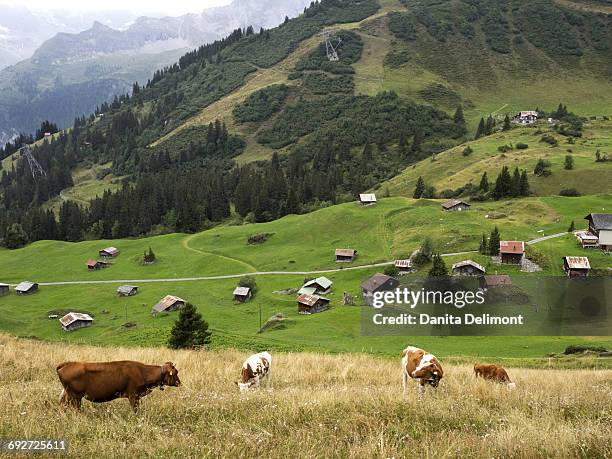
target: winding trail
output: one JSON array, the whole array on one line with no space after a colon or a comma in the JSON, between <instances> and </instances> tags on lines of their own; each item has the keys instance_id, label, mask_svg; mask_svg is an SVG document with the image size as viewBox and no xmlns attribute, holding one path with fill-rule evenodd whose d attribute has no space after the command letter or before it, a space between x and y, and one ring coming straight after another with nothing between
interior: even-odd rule
<instances>
[{"instance_id":1,"label":"winding trail","mask_svg":"<svg viewBox=\"0 0 612 459\"><path fill-rule=\"evenodd\" d=\"M376 267L386 266L394 263L394 261L382 262L363 265L310 271L256 271L255 267L245 262L232 258L192 248L187 244L193 236L183 239L183 246L188 249L205 255L216 256L235 262L241 263L247 267L254 270L238 274L211 276L174 278L146 279L93 280L79 281L39 282L39 286L76 285L107 284L131 284L181 282L198 281L217 280L239 278L246 276L257 276L278 275L285 276L325 274L348 271L368 269ZM547 240L563 236L569 233L564 232L538 238L525 243L530 245ZM472 251L457 252L441 254L441 256L446 257L478 253L474 250ZM17 284L9 284L14 287Z\"/></svg>"}]
</instances>

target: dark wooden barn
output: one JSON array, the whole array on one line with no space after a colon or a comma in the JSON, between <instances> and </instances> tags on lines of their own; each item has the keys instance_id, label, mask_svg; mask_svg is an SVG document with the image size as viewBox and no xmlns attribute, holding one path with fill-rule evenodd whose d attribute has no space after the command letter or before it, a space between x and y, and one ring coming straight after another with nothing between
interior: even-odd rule
<instances>
[{"instance_id":1,"label":"dark wooden barn","mask_svg":"<svg viewBox=\"0 0 612 459\"><path fill-rule=\"evenodd\" d=\"M452 265L452 273L456 275L471 276L484 275L486 271L483 266L471 260L465 260L456 263Z\"/></svg>"},{"instance_id":2,"label":"dark wooden barn","mask_svg":"<svg viewBox=\"0 0 612 459\"><path fill-rule=\"evenodd\" d=\"M603 214L591 213L585 217L589 224L588 229L589 233L590 233L598 238L598 244L601 249L605 251L612 251L612 214Z\"/></svg>"},{"instance_id":3,"label":"dark wooden barn","mask_svg":"<svg viewBox=\"0 0 612 459\"><path fill-rule=\"evenodd\" d=\"M32 294L38 291L39 284L27 281L24 281L17 285L15 289L16 293L19 295L23 295Z\"/></svg>"},{"instance_id":4,"label":"dark wooden barn","mask_svg":"<svg viewBox=\"0 0 612 459\"><path fill-rule=\"evenodd\" d=\"M239 287L236 287L233 293L234 301L240 303L244 303L250 301L252 297L252 292L250 288L248 287L243 287L237 286Z\"/></svg>"},{"instance_id":5,"label":"dark wooden barn","mask_svg":"<svg viewBox=\"0 0 612 459\"><path fill-rule=\"evenodd\" d=\"M118 296L122 297L126 297L136 295L138 291L138 287L136 286L125 285L118 287L117 292Z\"/></svg>"},{"instance_id":6,"label":"dark wooden barn","mask_svg":"<svg viewBox=\"0 0 612 459\"><path fill-rule=\"evenodd\" d=\"M104 249L99 251L99 256L103 258L113 258L118 256L120 252L117 248L113 247L108 247Z\"/></svg>"},{"instance_id":7,"label":"dark wooden barn","mask_svg":"<svg viewBox=\"0 0 612 459\"><path fill-rule=\"evenodd\" d=\"M157 314L163 312L171 312L176 310L180 308L185 305L186 301L178 297L171 295L167 295L158 303L153 307L152 312L153 314Z\"/></svg>"},{"instance_id":8,"label":"dark wooden barn","mask_svg":"<svg viewBox=\"0 0 612 459\"><path fill-rule=\"evenodd\" d=\"M361 284L362 294L366 304L371 305L373 304L373 297L376 292L392 291L399 286L399 282L397 279L381 273L377 273L369 278Z\"/></svg>"},{"instance_id":9,"label":"dark wooden barn","mask_svg":"<svg viewBox=\"0 0 612 459\"><path fill-rule=\"evenodd\" d=\"M104 269L110 266L110 263L104 261L89 259L86 263L87 269L91 271L97 270Z\"/></svg>"},{"instance_id":10,"label":"dark wooden barn","mask_svg":"<svg viewBox=\"0 0 612 459\"><path fill-rule=\"evenodd\" d=\"M500 241L500 257L502 263L511 264L521 264L524 256L525 250L524 242L520 241Z\"/></svg>"},{"instance_id":11,"label":"dark wooden barn","mask_svg":"<svg viewBox=\"0 0 612 459\"><path fill-rule=\"evenodd\" d=\"M335 252L336 262L351 262L355 259L357 255L357 251L353 249L336 249Z\"/></svg>"},{"instance_id":12,"label":"dark wooden barn","mask_svg":"<svg viewBox=\"0 0 612 459\"><path fill-rule=\"evenodd\" d=\"M84 313L71 312L59 319L59 320L64 331L73 331L82 328L91 326L93 322L93 318L89 315Z\"/></svg>"},{"instance_id":13,"label":"dark wooden barn","mask_svg":"<svg viewBox=\"0 0 612 459\"><path fill-rule=\"evenodd\" d=\"M563 269L568 277L587 277L590 270L590 266L589 259L586 257L565 256L563 259Z\"/></svg>"},{"instance_id":14,"label":"dark wooden barn","mask_svg":"<svg viewBox=\"0 0 612 459\"><path fill-rule=\"evenodd\" d=\"M444 211L462 211L469 210L470 206L471 205L463 201L455 199L451 199L442 203L442 207Z\"/></svg>"},{"instance_id":15,"label":"dark wooden barn","mask_svg":"<svg viewBox=\"0 0 612 459\"><path fill-rule=\"evenodd\" d=\"M330 300L326 298L316 295L302 294L297 298L298 308L298 312L301 314L312 314L322 312L328 309L329 307Z\"/></svg>"}]
</instances>

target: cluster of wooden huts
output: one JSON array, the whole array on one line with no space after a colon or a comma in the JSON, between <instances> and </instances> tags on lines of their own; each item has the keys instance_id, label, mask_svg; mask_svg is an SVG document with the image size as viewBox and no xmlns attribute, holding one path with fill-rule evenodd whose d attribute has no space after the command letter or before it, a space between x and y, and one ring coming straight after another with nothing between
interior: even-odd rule
<instances>
[{"instance_id":1,"label":"cluster of wooden huts","mask_svg":"<svg viewBox=\"0 0 612 459\"><path fill-rule=\"evenodd\" d=\"M95 271L107 268L113 265L109 260L118 256L119 256L120 252L117 248L113 247L108 247L104 249L98 251L99 258L98 260L92 259L88 259L86 262L86 266L89 271Z\"/></svg>"}]
</instances>

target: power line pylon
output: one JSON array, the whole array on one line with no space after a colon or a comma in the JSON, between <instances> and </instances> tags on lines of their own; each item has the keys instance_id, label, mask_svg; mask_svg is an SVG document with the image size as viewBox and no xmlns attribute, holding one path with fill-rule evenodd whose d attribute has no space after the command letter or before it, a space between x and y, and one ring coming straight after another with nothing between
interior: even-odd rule
<instances>
[{"instance_id":1,"label":"power line pylon","mask_svg":"<svg viewBox=\"0 0 612 459\"><path fill-rule=\"evenodd\" d=\"M342 39L338 37L335 47L332 41L335 37L333 37L333 31L330 29L325 29L321 34L325 42L326 48L326 52L328 60L332 62L336 62L339 61L339 57L337 53L337 49Z\"/></svg>"},{"instance_id":2,"label":"power line pylon","mask_svg":"<svg viewBox=\"0 0 612 459\"><path fill-rule=\"evenodd\" d=\"M32 176L35 181L38 176L42 177L46 177L46 172L34 157L31 152L28 145L21 148L21 155L27 159L32 175Z\"/></svg>"}]
</instances>

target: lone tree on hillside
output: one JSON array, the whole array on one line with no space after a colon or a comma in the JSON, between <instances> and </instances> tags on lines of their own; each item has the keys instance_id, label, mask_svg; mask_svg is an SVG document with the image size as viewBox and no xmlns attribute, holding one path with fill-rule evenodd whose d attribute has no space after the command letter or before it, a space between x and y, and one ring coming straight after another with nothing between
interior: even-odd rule
<instances>
[{"instance_id":1,"label":"lone tree on hillside","mask_svg":"<svg viewBox=\"0 0 612 459\"><path fill-rule=\"evenodd\" d=\"M480 122L479 122L475 136L475 139L477 139L485 135L486 131L485 123L484 118L481 117Z\"/></svg>"},{"instance_id":2,"label":"lone tree on hillside","mask_svg":"<svg viewBox=\"0 0 612 459\"><path fill-rule=\"evenodd\" d=\"M569 170L570 170L574 169L574 159L572 155L567 155L565 156L564 169Z\"/></svg>"},{"instance_id":3,"label":"lone tree on hillside","mask_svg":"<svg viewBox=\"0 0 612 459\"><path fill-rule=\"evenodd\" d=\"M421 175L419 177L416 184L413 196L413 198L417 199L421 198L425 190L425 183Z\"/></svg>"},{"instance_id":4,"label":"lone tree on hillside","mask_svg":"<svg viewBox=\"0 0 612 459\"><path fill-rule=\"evenodd\" d=\"M180 310L179 316L173 326L168 343L169 347L175 349L185 348L190 349L198 348L210 344L211 332L208 330L209 326L207 322L203 320L201 314L197 312L196 307L190 303L186 303Z\"/></svg>"},{"instance_id":5,"label":"lone tree on hillside","mask_svg":"<svg viewBox=\"0 0 612 459\"><path fill-rule=\"evenodd\" d=\"M500 235L500 234L498 229L496 225L493 231L492 231L490 235L488 247L489 249L489 253L491 256L495 256L499 255Z\"/></svg>"},{"instance_id":6,"label":"lone tree on hillside","mask_svg":"<svg viewBox=\"0 0 612 459\"><path fill-rule=\"evenodd\" d=\"M433 252L433 244L430 238L428 237L424 239L422 244L419 250L414 257L413 261L417 266L421 266L431 261Z\"/></svg>"},{"instance_id":7,"label":"lone tree on hillside","mask_svg":"<svg viewBox=\"0 0 612 459\"><path fill-rule=\"evenodd\" d=\"M575 231L575 224L574 220L572 220L570 225L568 229L568 232L571 233Z\"/></svg>"},{"instance_id":8,"label":"lone tree on hillside","mask_svg":"<svg viewBox=\"0 0 612 459\"><path fill-rule=\"evenodd\" d=\"M483 254L487 254L488 252L488 243L487 238L485 234L483 234L480 243L479 249L479 253Z\"/></svg>"},{"instance_id":9,"label":"lone tree on hillside","mask_svg":"<svg viewBox=\"0 0 612 459\"><path fill-rule=\"evenodd\" d=\"M150 264L155 262L156 260L156 256L151 247L149 247L148 251L145 250L143 258L144 263Z\"/></svg>"}]
</instances>

